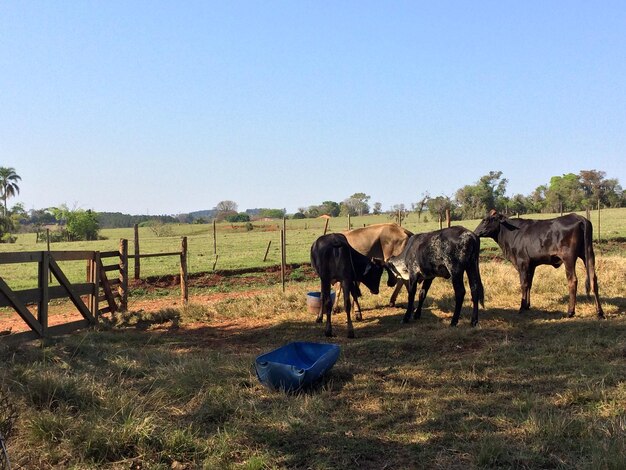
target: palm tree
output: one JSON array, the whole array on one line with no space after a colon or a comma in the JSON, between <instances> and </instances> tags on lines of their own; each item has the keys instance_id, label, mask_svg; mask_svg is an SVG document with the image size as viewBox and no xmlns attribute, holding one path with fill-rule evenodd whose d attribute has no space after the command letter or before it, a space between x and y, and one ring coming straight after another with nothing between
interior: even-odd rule
<instances>
[{"instance_id":1,"label":"palm tree","mask_svg":"<svg viewBox=\"0 0 626 470\"><path fill-rule=\"evenodd\" d=\"M14 196L19 193L19 187L16 182L21 181L21 177L17 175L14 168L10 167L0 167L0 187L1 191L0 197L3 201L3 207L4 211L3 214L6 218L7 212L7 199Z\"/></svg>"}]
</instances>

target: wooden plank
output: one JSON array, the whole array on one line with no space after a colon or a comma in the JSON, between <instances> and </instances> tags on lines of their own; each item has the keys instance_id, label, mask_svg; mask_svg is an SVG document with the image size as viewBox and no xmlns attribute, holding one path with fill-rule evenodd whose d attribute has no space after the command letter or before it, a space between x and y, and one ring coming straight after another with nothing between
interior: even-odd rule
<instances>
[{"instance_id":1,"label":"wooden plank","mask_svg":"<svg viewBox=\"0 0 626 470\"><path fill-rule=\"evenodd\" d=\"M88 251L51 251L50 254L56 261L67 261L86 260L90 260L94 259L95 253L94 251Z\"/></svg>"},{"instance_id":2,"label":"wooden plank","mask_svg":"<svg viewBox=\"0 0 626 470\"><path fill-rule=\"evenodd\" d=\"M91 273L92 278L91 281L93 284L93 296L91 297L90 308L91 306L92 315L98 320L99 310L100 276L100 272L99 267L101 264L101 254L96 251L94 259L91 264Z\"/></svg>"},{"instance_id":3,"label":"wooden plank","mask_svg":"<svg viewBox=\"0 0 626 470\"><path fill-rule=\"evenodd\" d=\"M54 258L50 256L49 264L51 270L61 285L65 287L70 299L83 316L86 319L92 323L95 323L95 319L92 315L88 308L77 293L72 288L71 284L56 262Z\"/></svg>"},{"instance_id":4,"label":"wooden plank","mask_svg":"<svg viewBox=\"0 0 626 470\"><path fill-rule=\"evenodd\" d=\"M27 308L24 304L13 292L3 279L0 276L0 291L10 301L11 305L22 319L26 322L28 326L40 336L43 336L42 326Z\"/></svg>"},{"instance_id":5,"label":"wooden plank","mask_svg":"<svg viewBox=\"0 0 626 470\"><path fill-rule=\"evenodd\" d=\"M112 295L112 293L106 274L102 268L102 265L99 265L99 271L101 284L105 297L106 302L107 301L108 305L112 312L117 312L117 305Z\"/></svg>"},{"instance_id":6,"label":"wooden plank","mask_svg":"<svg viewBox=\"0 0 626 470\"><path fill-rule=\"evenodd\" d=\"M110 313L112 312L111 308L107 306L99 310L99 313L102 314Z\"/></svg>"},{"instance_id":7,"label":"wooden plank","mask_svg":"<svg viewBox=\"0 0 626 470\"><path fill-rule=\"evenodd\" d=\"M13 292L24 305L37 304L42 300L42 291L38 288L31 288ZM48 300L56 299L67 298L67 293L64 287L60 286L50 286L48 289ZM94 285L90 283L82 283L80 284L74 284L73 287L74 291L80 296L93 294L94 290ZM0 307L11 307L12 303L4 294L0 292Z\"/></svg>"},{"instance_id":8,"label":"wooden plank","mask_svg":"<svg viewBox=\"0 0 626 470\"><path fill-rule=\"evenodd\" d=\"M178 251L176 252L168 252L160 253L142 254L138 256L141 258L149 258L153 257L170 256L180 256L182 252ZM129 258L135 259L135 255L130 255L129 253L128 258Z\"/></svg>"},{"instance_id":9,"label":"wooden plank","mask_svg":"<svg viewBox=\"0 0 626 470\"><path fill-rule=\"evenodd\" d=\"M39 264L39 275L38 286L40 290L40 298L38 304L37 318L42 328L42 336L47 336L48 324L49 289L49 261L50 257L49 252L44 252L42 255L42 260Z\"/></svg>"},{"instance_id":10,"label":"wooden plank","mask_svg":"<svg viewBox=\"0 0 626 470\"><path fill-rule=\"evenodd\" d=\"M115 265L103 265L102 268L103 268L105 272L118 271L119 269L119 265L117 264Z\"/></svg>"},{"instance_id":11,"label":"wooden plank","mask_svg":"<svg viewBox=\"0 0 626 470\"><path fill-rule=\"evenodd\" d=\"M40 262L42 258L43 253L41 250L36 252L22 252L4 253L0 253L0 264L22 263L35 262Z\"/></svg>"},{"instance_id":12,"label":"wooden plank","mask_svg":"<svg viewBox=\"0 0 626 470\"><path fill-rule=\"evenodd\" d=\"M100 252L100 258L106 258L119 257L119 251L103 251L105 252Z\"/></svg>"},{"instance_id":13,"label":"wooden plank","mask_svg":"<svg viewBox=\"0 0 626 470\"><path fill-rule=\"evenodd\" d=\"M127 311L128 301L128 264L129 260L128 255L128 239L120 239L120 247L119 270L119 280L120 282L117 290L119 294L119 309L123 312Z\"/></svg>"}]
</instances>

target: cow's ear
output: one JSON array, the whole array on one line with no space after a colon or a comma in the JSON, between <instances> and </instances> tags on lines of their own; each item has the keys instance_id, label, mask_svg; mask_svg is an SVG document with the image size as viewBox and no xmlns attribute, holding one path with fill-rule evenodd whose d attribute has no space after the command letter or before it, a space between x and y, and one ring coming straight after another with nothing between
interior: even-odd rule
<instances>
[{"instance_id":1,"label":"cow's ear","mask_svg":"<svg viewBox=\"0 0 626 470\"><path fill-rule=\"evenodd\" d=\"M492 217L498 214L496 210L495 209L491 209L488 215L491 217Z\"/></svg>"},{"instance_id":2,"label":"cow's ear","mask_svg":"<svg viewBox=\"0 0 626 470\"><path fill-rule=\"evenodd\" d=\"M372 264L368 263L363 273L363 276L366 276L369 272L371 269L371 265Z\"/></svg>"}]
</instances>

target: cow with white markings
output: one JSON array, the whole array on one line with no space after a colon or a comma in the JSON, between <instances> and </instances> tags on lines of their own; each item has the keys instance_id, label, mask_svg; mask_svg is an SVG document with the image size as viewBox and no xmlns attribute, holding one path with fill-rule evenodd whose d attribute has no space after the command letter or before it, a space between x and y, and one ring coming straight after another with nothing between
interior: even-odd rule
<instances>
[{"instance_id":1,"label":"cow with white markings","mask_svg":"<svg viewBox=\"0 0 626 470\"><path fill-rule=\"evenodd\" d=\"M395 274L408 282L408 303L407 310L403 318L403 322L409 322L412 313L414 319L420 318L425 297L435 277L451 279L455 295L455 305L451 326L457 325L466 291L464 284L464 273L467 273L473 306L472 310L471 325L475 327L478 323L478 304L484 305L484 291L479 269L479 260L480 242L478 236L469 230L459 226L427 233L413 235L409 240L404 250L399 256L393 257L388 260L388 266ZM417 287L420 282L422 286L419 294L418 305L414 310L414 304Z\"/></svg>"}]
</instances>

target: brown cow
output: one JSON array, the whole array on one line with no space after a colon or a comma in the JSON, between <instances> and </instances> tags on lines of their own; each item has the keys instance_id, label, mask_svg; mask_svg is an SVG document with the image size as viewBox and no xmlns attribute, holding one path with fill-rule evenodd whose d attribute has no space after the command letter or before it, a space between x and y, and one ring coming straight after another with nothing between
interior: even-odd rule
<instances>
[{"instance_id":1,"label":"brown cow","mask_svg":"<svg viewBox=\"0 0 626 470\"><path fill-rule=\"evenodd\" d=\"M381 223L342 232L345 235L350 246L362 254L368 257L387 261L390 257L399 255L403 250L409 238L414 234L394 223ZM390 299L390 305L394 306L400 290L405 283L403 280L399 279L395 289ZM355 300L355 316L358 321L362 319L361 310L357 300ZM337 285L335 290L339 292Z\"/></svg>"}]
</instances>

